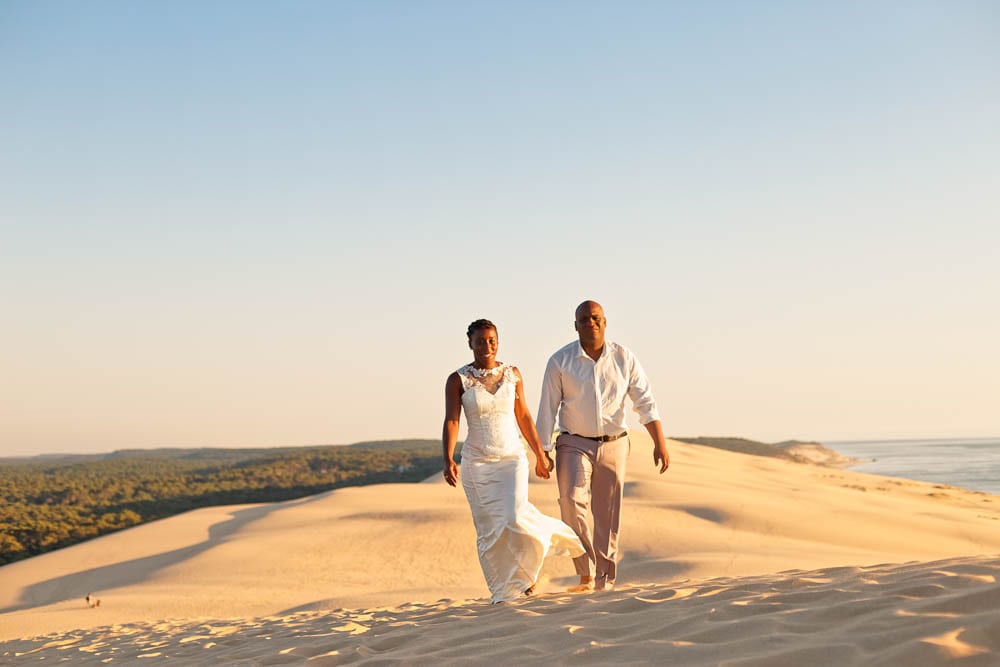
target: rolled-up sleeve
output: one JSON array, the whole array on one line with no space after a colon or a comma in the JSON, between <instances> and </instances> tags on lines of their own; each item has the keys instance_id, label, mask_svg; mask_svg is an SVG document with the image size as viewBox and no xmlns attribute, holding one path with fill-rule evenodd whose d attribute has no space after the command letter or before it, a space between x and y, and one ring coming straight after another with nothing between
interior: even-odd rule
<instances>
[{"instance_id":1,"label":"rolled-up sleeve","mask_svg":"<svg viewBox=\"0 0 1000 667\"><path fill-rule=\"evenodd\" d=\"M629 353L629 381L628 394L640 419L640 423L644 425L654 421L660 420L660 416L650 383L641 365L635 355Z\"/></svg>"},{"instance_id":2,"label":"rolled-up sleeve","mask_svg":"<svg viewBox=\"0 0 1000 667\"><path fill-rule=\"evenodd\" d=\"M561 372L554 357L549 359L543 378L540 401L536 421L536 429L542 442L543 448L547 451L551 451L554 445L552 436L555 428L556 418L562 396L561 381Z\"/></svg>"}]
</instances>

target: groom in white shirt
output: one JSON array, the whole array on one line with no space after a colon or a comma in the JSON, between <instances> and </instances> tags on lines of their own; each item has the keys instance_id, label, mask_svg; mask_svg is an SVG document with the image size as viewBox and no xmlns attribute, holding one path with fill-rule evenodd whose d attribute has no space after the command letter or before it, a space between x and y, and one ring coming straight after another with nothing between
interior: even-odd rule
<instances>
[{"instance_id":1,"label":"groom in white shirt","mask_svg":"<svg viewBox=\"0 0 1000 667\"><path fill-rule=\"evenodd\" d=\"M668 469L669 459L659 415L649 382L635 355L625 347L605 339L606 318L600 304L589 300L580 304L575 311L575 326L579 339L558 350L549 360L545 372L536 424L546 452L555 448L561 519L577 532L587 552L573 560L581 583L571 591L612 589L614 585L619 554L618 541L626 464L630 448L625 407L626 397L630 398L654 444L653 459L661 474ZM551 439L557 414L560 433L553 444ZM593 515L593 531L589 524L589 513Z\"/></svg>"}]
</instances>

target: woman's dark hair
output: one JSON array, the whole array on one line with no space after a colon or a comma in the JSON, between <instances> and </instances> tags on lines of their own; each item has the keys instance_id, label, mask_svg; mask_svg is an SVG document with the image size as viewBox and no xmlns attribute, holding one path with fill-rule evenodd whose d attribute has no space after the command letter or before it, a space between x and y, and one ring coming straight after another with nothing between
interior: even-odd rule
<instances>
[{"instance_id":1,"label":"woman's dark hair","mask_svg":"<svg viewBox=\"0 0 1000 667\"><path fill-rule=\"evenodd\" d=\"M472 335L477 331L488 329L492 329L497 332L497 328L490 320L484 319L477 319L468 326L467 337L471 339Z\"/></svg>"}]
</instances>

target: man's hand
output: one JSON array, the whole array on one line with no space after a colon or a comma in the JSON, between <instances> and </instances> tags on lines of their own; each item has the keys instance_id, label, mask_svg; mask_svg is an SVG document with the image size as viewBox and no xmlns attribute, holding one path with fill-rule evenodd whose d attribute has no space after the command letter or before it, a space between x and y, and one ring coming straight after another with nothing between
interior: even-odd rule
<instances>
[{"instance_id":1,"label":"man's hand","mask_svg":"<svg viewBox=\"0 0 1000 667\"><path fill-rule=\"evenodd\" d=\"M459 470L458 465L452 460L445 462L443 474L445 479L449 485L450 485L456 488L459 474Z\"/></svg>"},{"instance_id":2,"label":"man's hand","mask_svg":"<svg viewBox=\"0 0 1000 667\"><path fill-rule=\"evenodd\" d=\"M660 475L669 468L670 458L666 447L665 440L660 420L655 420L644 424L644 425L652 440L654 445L653 456L654 465L658 466Z\"/></svg>"},{"instance_id":3,"label":"man's hand","mask_svg":"<svg viewBox=\"0 0 1000 667\"><path fill-rule=\"evenodd\" d=\"M662 474L668 469L670 462L669 454L664 443L660 442L661 443L654 443L653 456L654 465L659 466L659 473Z\"/></svg>"}]
</instances>

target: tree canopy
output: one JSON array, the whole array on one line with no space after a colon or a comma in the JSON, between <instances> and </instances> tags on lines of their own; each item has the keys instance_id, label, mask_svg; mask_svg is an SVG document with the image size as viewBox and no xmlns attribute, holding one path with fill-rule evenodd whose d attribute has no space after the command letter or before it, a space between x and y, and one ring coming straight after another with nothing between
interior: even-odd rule
<instances>
[{"instance_id":1,"label":"tree canopy","mask_svg":"<svg viewBox=\"0 0 1000 667\"><path fill-rule=\"evenodd\" d=\"M431 439L358 443L354 445L259 449L180 449L128 450L98 455L50 456L33 459L0 459L0 565L70 545L120 529L207 506L282 501L341 487L393 482L417 482L440 470L440 443Z\"/></svg>"}]
</instances>

